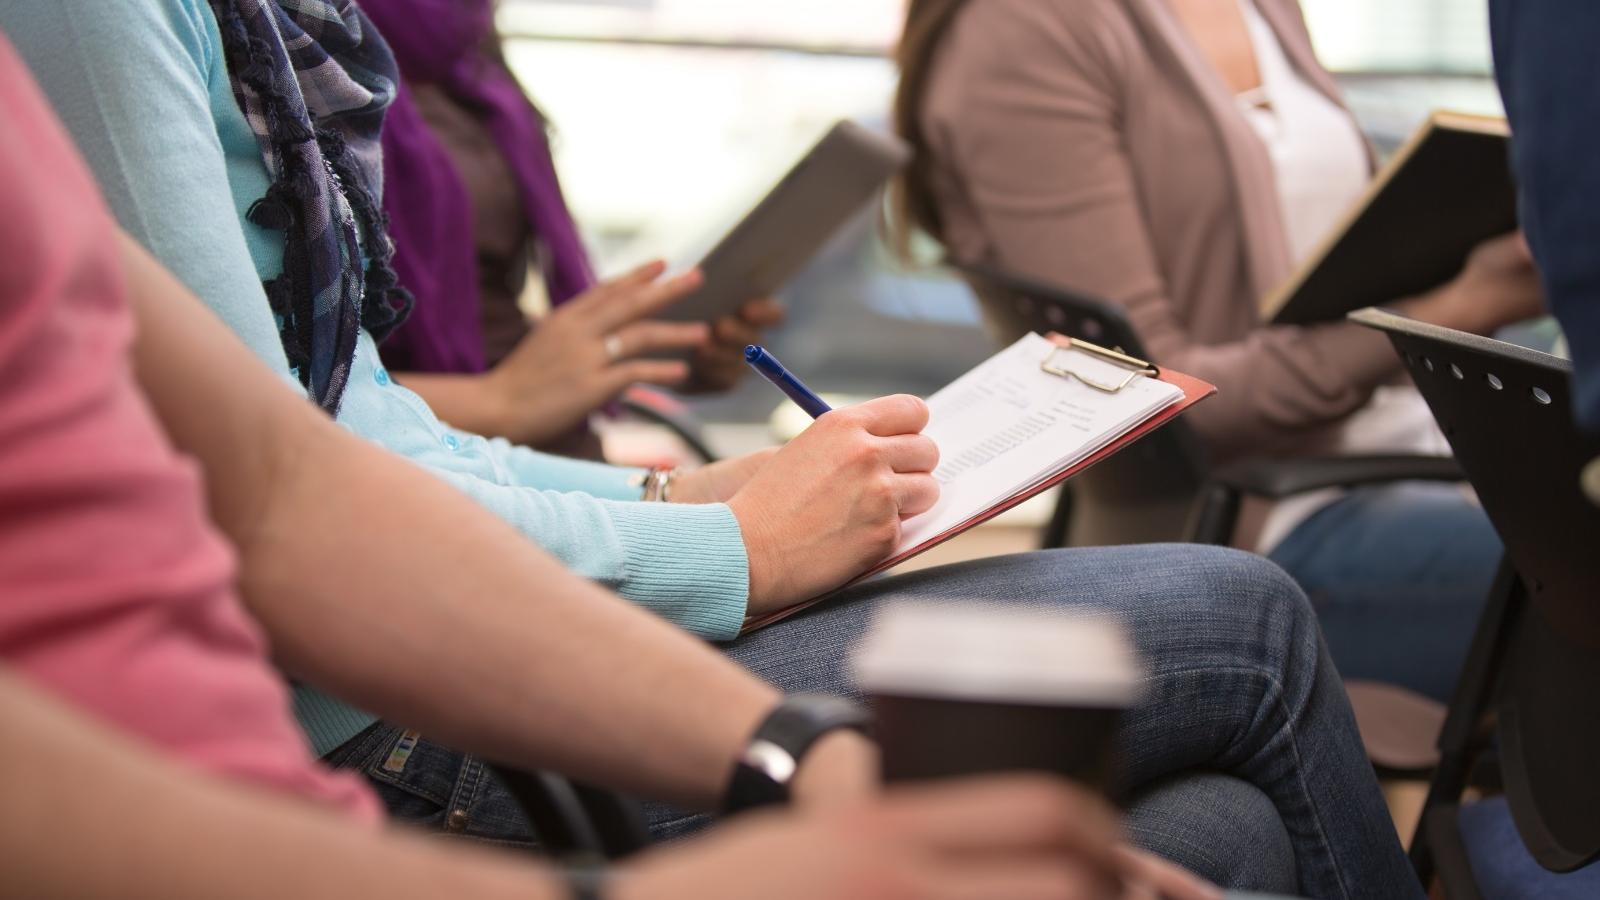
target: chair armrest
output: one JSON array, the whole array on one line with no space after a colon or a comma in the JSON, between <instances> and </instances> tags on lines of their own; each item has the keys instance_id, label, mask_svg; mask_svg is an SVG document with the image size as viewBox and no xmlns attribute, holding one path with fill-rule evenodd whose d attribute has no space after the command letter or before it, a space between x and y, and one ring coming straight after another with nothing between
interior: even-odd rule
<instances>
[{"instance_id":1,"label":"chair armrest","mask_svg":"<svg viewBox=\"0 0 1600 900\"><path fill-rule=\"evenodd\" d=\"M1187 531L1189 541L1224 546L1232 540L1243 497L1250 496L1279 500L1316 490L1339 487L1347 488L1409 480L1462 482L1464 476L1455 460L1447 457L1412 455L1374 455L1283 460L1247 460L1217 469L1211 474L1198 497Z\"/></svg>"},{"instance_id":2,"label":"chair armrest","mask_svg":"<svg viewBox=\"0 0 1600 900\"><path fill-rule=\"evenodd\" d=\"M618 404L627 412L641 419L665 427L686 444L690 450L706 463L717 462L718 456L711 449L704 433L703 425L690 409L667 395L639 387L629 388Z\"/></svg>"},{"instance_id":3,"label":"chair armrest","mask_svg":"<svg viewBox=\"0 0 1600 900\"><path fill-rule=\"evenodd\" d=\"M1224 467L1212 473L1211 481L1240 493L1275 500L1321 489L1338 487L1347 488L1409 480L1454 482L1465 478L1456 460L1448 457L1412 455L1374 455L1286 460L1250 460Z\"/></svg>"}]
</instances>

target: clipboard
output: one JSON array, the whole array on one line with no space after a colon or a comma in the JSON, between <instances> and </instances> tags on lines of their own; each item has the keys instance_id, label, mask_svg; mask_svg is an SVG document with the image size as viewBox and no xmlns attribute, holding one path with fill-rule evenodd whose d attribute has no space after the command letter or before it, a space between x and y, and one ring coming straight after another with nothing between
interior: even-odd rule
<instances>
[{"instance_id":1,"label":"clipboard","mask_svg":"<svg viewBox=\"0 0 1600 900\"><path fill-rule=\"evenodd\" d=\"M1102 393L1116 394L1139 378L1154 378L1176 387L1183 393L1180 399L1157 412L1081 460L913 547L896 553L876 564L838 588L793 606L747 620L741 635L769 626L829 600L845 589L882 573L976 527L1091 468L1100 462L1118 453L1175 419L1197 403L1215 394L1216 387L1200 379L1076 338L1051 333L1048 337L1058 348L1039 364L1042 370L1058 377L1074 379ZM1128 374L1120 383L1114 384L1080 374L1062 363L1061 351L1073 349L1083 351L1126 370Z\"/></svg>"}]
</instances>

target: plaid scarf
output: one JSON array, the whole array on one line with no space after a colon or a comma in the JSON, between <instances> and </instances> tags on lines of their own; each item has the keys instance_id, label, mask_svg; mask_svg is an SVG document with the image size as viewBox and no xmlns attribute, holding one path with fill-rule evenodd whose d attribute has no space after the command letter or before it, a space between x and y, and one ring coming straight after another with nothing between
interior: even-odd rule
<instances>
[{"instance_id":1,"label":"plaid scarf","mask_svg":"<svg viewBox=\"0 0 1600 900\"><path fill-rule=\"evenodd\" d=\"M393 100L399 75L390 49L352 0L209 0L219 22L235 97L258 141L272 184L265 196L252 205L247 215L253 223L286 232L283 273L265 283L288 358L312 399L332 415L337 413L362 327L380 341L407 315L412 298L398 286L390 263L393 253L381 207L382 167L379 137L385 110Z\"/></svg>"}]
</instances>

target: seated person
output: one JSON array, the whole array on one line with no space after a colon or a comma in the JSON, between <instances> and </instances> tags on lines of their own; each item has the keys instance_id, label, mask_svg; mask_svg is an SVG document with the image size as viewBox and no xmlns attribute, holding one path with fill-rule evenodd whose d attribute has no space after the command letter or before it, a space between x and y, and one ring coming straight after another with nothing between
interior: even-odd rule
<instances>
[{"instance_id":1,"label":"seated person","mask_svg":"<svg viewBox=\"0 0 1600 900\"><path fill-rule=\"evenodd\" d=\"M694 279L674 282L671 290L650 292L644 305L634 302L649 286L595 288L593 270L557 179L542 113L531 104L503 60L490 0L369 0L361 5L392 47L404 79L386 115L382 138L385 177L384 208L396 246L394 269L415 300L411 316L384 341L383 355L404 385L420 394L443 419L462 429L598 459L599 444L585 426L587 415L635 381L698 390L727 389L746 371L741 351L782 319L782 307L772 300L750 302L739 313L712 324L624 321L605 332L595 327L594 306L625 307L629 316L648 316L695 284ZM531 260L541 269L551 312L534 326L519 307ZM636 357L652 350L695 347L689 362Z\"/></svg>"},{"instance_id":2,"label":"seated person","mask_svg":"<svg viewBox=\"0 0 1600 900\"><path fill-rule=\"evenodd\" d=\"M1168 900L1213 900L1221 895L1177 870L1109 846L1108 816L1071 816L1070 807L1082 794L1041 779L1010 778L935 789L901 790L869 806L750 820L695 845L646 855L612 874L568 874L499 852L446 844L401 831L364 828L296 797L286 798L181 770L138 744L63 709L0 670L0 713L8 722L7 767L0 773L9 815L0 820L0 858L7 859L7 885L29 897L120 900L132 891L169 900L281 900L337 900L357 890L399 900L735 900L758 896L772 900L873 900L890 894L909 900L1093 900L1158 896Z\"/></svg>"},{"instance_id":3,"label":"seated person","mask_svg":"<svg viewBox=\"0 0 1600 900\"><path fill-rule=\"evenodd\" d=\"M645 855L599 887L540 866L380 829L381 807L363 782L317 765L290 717L285 688L268 665L267 646L292 673L329 679L375 707L523 765L560 765L589 778L712 805L747 733L777 702L776 693L678 631L574 576L437 480L334 427L256 360L113 223L71 147L3 35L0 39L0 240L8 250L0 287L0 717L6 723L0 851L8 897L336 898L370 890L382 896L629 900L899 896L1110 897L1163 884L1173 897L1200 900L1215 893L1166 865L1117 849L1113 819L1097 798L1046 778L1005 778L871 798L870 747L852 732L825 733L793 783L802 811L749 819L711 840ZM448 598L460 588L488 599L461 611ZM627 665L588 650L601 636ZM490 705L519 715L483 715ZM430 647L428 634L456 638Z\"/></svg>"},{"instance_id":4,"label":"seated person","mask_svg":"<svg viewBox=\"0 0 1600 900\"><path fill-rule=\"evenodd\" d=\"M1284 457L1370 453L1449 453L1425 404L1412 388L1391 386L1403 372L1385 337L1345 321L1305 327L1264 325L1261 303L1317 245L1366 187L1374 160L1333 79L1317 62L1296 0L1179 0L1127 3L1111 0L915 0L908 6L896 124L919 153L901 186L902 219L942 241L954 259L992 264L1097 296L1123 307L1154 360L1214 382L1220 393L1188 416L1215 463L1254 454ZM1499 539L1475 502L1456 485L1404 483L1312 494L1276 505L1254 546L1285 567L1313 597L1334 659L1345 677L1386 681L1442 701L1449 698L1500 556ZM1520 236L1510 235L1480 245L1456 280L1423 297L1396 299L1395 307L1417 318L1483 334L1537 314L1542 309L1536 274Z\"/></svg>"},{"instance_id":5,"label":"seated person","mask_svg":"<svg viewBox=\"0 0 1600 900\"><path fill-rule=\"evenodd\" d=\"M1600 93L1591 87L1594 41L1600 34L1600 11L1589 4L1568 1L1544 6L1536 13L1503 0L1490 0L1495 73L1513 133L1513 162L1521 195L1520 208L1533 257L1537 260L1552 313L1560 321L1569 344L1574 366L1575 414L1581 429L1600 434L1600 262L1593 250L1600 238L1600 173L1589 163L1596 141L1593 114L1600 105ZM1600 505L1600 459L1596 459L1584 472L1584 489Z\"/></svg>"},{"instance_id":6,"label":"seated person","mask_svg":"<svg viewBox=\"0 0 1600 900\"><path fill-rule=\"evenodd\" d=\"M355 432L399 451L507 520L571 567L703 637L725 640L729 656L785 691L846 692L842 652L883 597L957 597L1110 609L1138 624L1136 639L1153 670L1143 706L1126 723L1126 791L1207 770L1234 776L1269 796L1294 843L1296 876L1316 894L1355 881L1397 885L1405 864L1303 597L1271 566L1247 556L1202 548L1137 548L1021 555L857 584L827 606L734 641L746 614L778 609L836 586L884 555L897 538L899 517L931 503L933 449L918 434L926 408L910 398L889 398L831 414L782 451L683 475L679 500L727 497L728 503L622 503L635 472L560 460L444 428L415 396L391 383L368 333L350 329L365 312L321 316L295 292L315 281L335 294L364 275L360 259L324 244L305 224L320 207L290 207L296 191L316 195L341 212L347 195L369 229L382 225L368 205L380 186L358 179L369 144L355 139L383 96L337 74L385 72L381 47L359 43L366 25L353 7L160 0L103 15L65 3L0 9L0 16L83 148L124 227L169 263L280 376L296 373L314 401ZM379 771L390 746L411 739L356 707L377 705L314 671L296 691L296 710L318 754L365 768L391 805L412 818L502 840L527 840L526 825L491 813L505 804L503 788L480 779L482 764L438 748L401 779ZM304 101L279 33L309 44L302 62L322 60L298 26L312 22L337 52L317 69L320 126L355 130L315 146L251 133L249 122L273 120L288 135L311 133L285 116ZM456 612L515 618L520 596L463 574L450 604ZM469 667L484 683L455 672L437 685L469 704L504 698L511 667L494 672L486 653ZM1208 847L1155 815L1141 834L1177 855ZM599 629L564 634L571 651L627 660L628 653ZM1303 773L1291 761L1308 726L1327 762ZM473 654L480 637L437 626L416 632L452 647ZM393 628L393 617L342 620L337 633L359 645L366 630ZM371 529L311 520L303 530L331 542ZM324 166L283 152L320 153L326 144L341 178L316 180ZM1348 828L1324 829L1326 809L1347 808L1360 797ZM309 628L348 605L331 599L292 627ZM252 57L245 82L229 78L229 48ZM268 159L297 171L293 190L274 186ZM335 287L306 259L343 258ZM252 110L268 103L280 116L244 116L235 94ZM354 290L339 302L379 301ZM253 220L289 224L287 236ZM415 686L412 672L386 690ZM1237 855L1219 854L1217 865L1239 864ZM450 745L449 730L423 732ZM265 294L286 314L275 322Z\"/></svg>"}]
</instances>

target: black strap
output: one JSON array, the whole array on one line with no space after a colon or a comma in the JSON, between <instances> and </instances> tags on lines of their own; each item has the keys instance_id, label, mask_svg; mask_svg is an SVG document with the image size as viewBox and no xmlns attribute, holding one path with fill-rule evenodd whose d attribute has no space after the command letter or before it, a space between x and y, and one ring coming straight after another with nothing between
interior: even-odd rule
<instances>
[{"instance_id":1,"label":"black strap","mask_svg":"<svg viewBox=\"0 0 1600 900\"><path fill-rule=\"evenodd\" d=\"M605 889L610 878L610 869L599 865L569 865L563 869L563 875L568 888L569 896L574 900L604 900L606 894Z\"/></svg>"}]
</instances>

